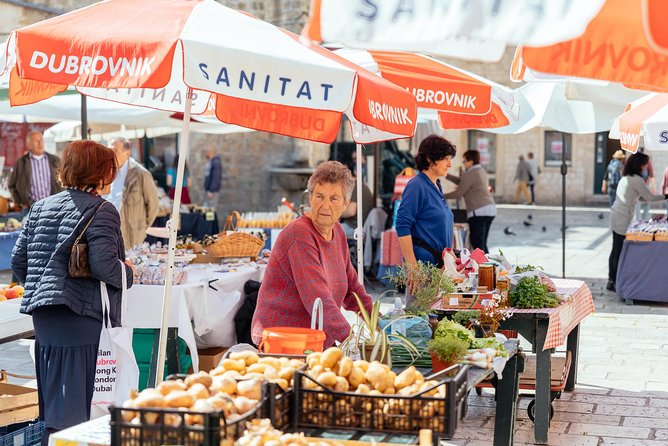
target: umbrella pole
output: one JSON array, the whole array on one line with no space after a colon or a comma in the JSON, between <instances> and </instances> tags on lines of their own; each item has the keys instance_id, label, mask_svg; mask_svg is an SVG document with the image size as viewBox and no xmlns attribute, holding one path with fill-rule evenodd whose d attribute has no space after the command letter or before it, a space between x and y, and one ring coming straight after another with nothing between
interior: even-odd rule
<instances>
[{"instance_id":1,"label":"umbrella pole","mask_svg":"<svg viewBox=\"0 0 668 446\"><path fill-rule=\"evenodd\" d=\"M165 276L165 280L159 341L157 360L156 376L154 386L156 386L163 380L164 372L167 337L168 328L170 319L169 315L171 307L172 287L174 272L174 260L182 192L182 188L185 166L189 148L189 131L192 102L192 89L188 88L186 95L186 101L183 119L183 129L181 135L181 141L179 155L173 205L171 217L168 223L169 235L169 239L167 263L167 268Z\"/></svg>"},{"instance_id":2,"label":"umbrella pole","mask_svg":"<svg viewBox=\"0 0 668 446\"><path fill-rule=\"evenodd\" d=\"M88 134L87 108L87 99L85 95L80 93L81 99L81 111L80 109L81 117L81 139L84 140L88 139L89 135Z\"/></svg>"},{"instance_id":3,"label":"umbrella pole","mask_svg":"<svg viewBox=\"0 0 668 446\"><path fill-rule=\"evenodd\" d=\"M561 166L562 184L562 277L565 278L566 276L566 183L567 167L565 157L566 146L565 143L565 133L562 132L562 162Z\"/></svg>"},{"instance_id":4,"label":"umbrella pole","mask_svg":"<svg viewBox=\"0 0 668 446\"><path fill-rule=\"evenodd\" d=\"M355 231L356 246L357 252L357 270L359 283L364 285L363 253L363 213L362 182L364 181L362 173L362 144L356 144L356 186L357 208L356 216L357 220L357 227Z\"/></svg>"}]
</instances>

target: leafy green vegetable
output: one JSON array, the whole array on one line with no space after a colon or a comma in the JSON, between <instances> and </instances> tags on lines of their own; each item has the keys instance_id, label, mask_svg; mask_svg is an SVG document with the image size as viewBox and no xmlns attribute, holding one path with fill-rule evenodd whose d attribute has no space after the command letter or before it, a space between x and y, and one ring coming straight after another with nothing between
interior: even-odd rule
<instances>
[{"instance_id":1,"label":"leafy green vegetable","mask_svg":"<svg viewBox=\"0 0 668 446\"><path fill-rule=\"evenodd\" d=\"M441 338L436 338L430 341L429 346L431 352L440 360L447 364L456 362L465 354L469 347L469 342L463 339L454 337L439 337Z\"/></svg>"},{"instance_id":2,"label":"leafy green vegetable","mask_svg":"<svg viewBox=\"0 0 668 446\"><path fill-rule=\"evenodd\" d=\"M536 266L529 264L528 264L524 266L516 266L514 272L514 274L518 274L526 272L539 270L544 271L543 267L541 266Z\"/></svg>"},{"instance_id":3,"label":"leafy green vegetable","mask_svg":"<svg viewBox=\"0 0 668 446\"><path fill-rule=\"evenodd\" d=\"M462 325L468 324L471 319L477 319L480 315L480 310L462 310L457 312L452 316L452 320Z\"/></svg>"},{"instance_id":4,"label":"leafy green vegetable","mask_svg":"<svg viewBox=\"0 0 668 446\"><path fill-rule=\"evenodd\" d=\"M414 301L407 310L411 314L418 315L427 314L433 306L443 295L451 293L456 289L450 277L445 270L429 263L418 261L416 267L410 271L406 265L402 265L396 272L385 277L389 282L398 287L406 287L409 281L409 275L412 282L418 285L414 297Z\"/></svg>"},{"instance_id":5,"label":"leafy green vegetable","mask_svg":"<svg viewBox=\"0 0 668 446\"><path fill-rule=\"evenodd\" d=\"M549 292L546 285L542 284L537 277L523 277L518 282L516 286L510 291L509 296L510 305L516 308L527 309L546 308L559 306L560 302L554 293Z\"/></svg>"},{"instance_id":6,"label":"leafy green vegetable","mask_svg":"<svg viewBox=\"0 0 668 446\"><path fill-rule=\"evenodd\" d=\"M435 332L434 338L441 338L445 337L458 338L467 341L469 344L474 337L472 332L461 325L448 319L444 319L439 322L438 327Z\"/></svg>"}]
</instances>

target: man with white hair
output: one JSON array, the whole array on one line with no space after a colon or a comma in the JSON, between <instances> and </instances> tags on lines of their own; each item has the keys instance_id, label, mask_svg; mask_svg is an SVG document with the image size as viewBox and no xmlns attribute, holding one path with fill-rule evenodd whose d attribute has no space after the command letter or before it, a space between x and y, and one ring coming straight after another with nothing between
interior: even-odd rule
<instances>
[{"instance_id":1,"label":"man with white hair","mask_svg":"<svg viewBox=\"0 0 668 446\"><path fill-rule=\"evenodd\" d=\"M110 194L104 197L116 207L120 214L121 220L121 230L126 248L130 248L143 242L146 236L145 230L152 225L159 208L159 202L156 187L151 173L143 166L131 157L131 148L129 142L124 138L116 138L111 140L109 147L115 151L118 168L118 173L112 184Z\"/></svg>"},{"instance_id":2,"label":"man with white hair","mask_svg":"<svg viewBox=\"0 0 668 446\"><path fill-rule=\"evenodd\" d=\"M10 176L8 186L15 204L23 209L27 209L35 202L61 191L63 189L58 182L57 172L61 161L57 156L45 152L43 135L38 131L28 131L26 138L27 153L17 160Z\"/></svg>"}]
</instances>

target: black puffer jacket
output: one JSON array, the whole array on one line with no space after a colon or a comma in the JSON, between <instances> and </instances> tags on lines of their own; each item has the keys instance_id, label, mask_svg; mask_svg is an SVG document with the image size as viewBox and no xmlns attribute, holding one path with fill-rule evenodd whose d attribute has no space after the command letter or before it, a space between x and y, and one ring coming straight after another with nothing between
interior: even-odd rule
<instances>
[{"instance_id":1,"label":"black puffer jacket","mask_svg":"<svg viewBox=\"0 0 668 446\"><path fill-rule=\"evenodd\" d=\"M123 241L121 234L119 213L111 203L104 204L87 229L82 241L88 243L89 263L93 278L89 279L70 278L67 271L68 260L74 241L100 204L104 201L101 197L79 190L67 190L34 203L28 215L28 219L20 234L13 251L12 269L25 288L25 294L21 303L21 312L29 314L36 308L46 305L66 305L77 314L102 320L100 281L107 283L111 307L111 319L114 326L120 325L122 267L126 268L128 289L133 280L131 268L118 262L125 259Z\"/></svg>"}]
</instances>

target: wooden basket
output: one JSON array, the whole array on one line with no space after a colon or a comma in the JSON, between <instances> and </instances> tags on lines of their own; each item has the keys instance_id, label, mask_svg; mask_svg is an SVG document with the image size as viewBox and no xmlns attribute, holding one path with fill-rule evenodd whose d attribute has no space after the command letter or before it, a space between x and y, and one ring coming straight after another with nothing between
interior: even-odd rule
<instances>
[{"instance_id":1,"label":"wooden basket","mask_svg":"<svg viewBox=\"0 0 668 446\"><path fill-rule=\"evenodd\" d=\"M253 259L257 258L265 244L263 240L255 236L237 231L237 224L240 219L240 214L234 210L228 215L222 232L220 233L217 241L206 247L209 254L217 257L230 258L238 258L249 257ZM235 231L229 235L227 231Z\"/></svg>"},{"instance_id":2,"label":"wooden basket","mask_svg":"<svg viewBox=\"0 0 668 446\"><path fill-rule=\"evenodd\" d=\"M641 232L627 232L626 235L626 240L637 241L649 242L653 240L654 239L654 235L653 233Z\"/></svg>"},{"instance_id":3,"label":"wooden basket","mask_svg":"<svg viewBox=\"0 0 668 446\"><path fill-rule=\"evenodd\" d=\"M656 232L654 235L654 240L657 241L668 242L668 231L659 231L661 232Z\"/></svg>"}]
</instances>

